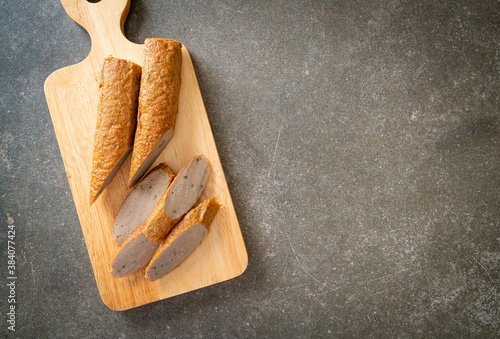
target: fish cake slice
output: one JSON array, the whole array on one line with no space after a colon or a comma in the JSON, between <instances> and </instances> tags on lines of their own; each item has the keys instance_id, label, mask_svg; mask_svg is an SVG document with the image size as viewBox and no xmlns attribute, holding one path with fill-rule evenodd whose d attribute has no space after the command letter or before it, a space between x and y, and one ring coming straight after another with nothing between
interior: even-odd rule
<instances>
[{"instance_id":1,"label":"fish cake slice","mask_svg":"<svg viewBox=\"0 0 500 339\"><path fill-rule=\"evenodd\" d=\"M134 189L124 201L117 215L113 229L113 237L117 245L122 246L126 240L139 225L147 219L170 184L175 177L175 173L165 164L161 163L154 168L136 185Z\"/></svg>"},{"instance_id":2,"label":"fish cake slice","mask_svg":"<svg viewBox=\"0 0 500 339\"><path fill-rule=\"evenodd\" d=\"M145 278L149 280L155 280L160 278L175 268L185 260L195 249L210 230L210 227L217 213L222 206L214 196L202 203L197 207L189 212L177 225L175 225L164 241L160 244L146 270Z\"/></svg>"}]
</instances>

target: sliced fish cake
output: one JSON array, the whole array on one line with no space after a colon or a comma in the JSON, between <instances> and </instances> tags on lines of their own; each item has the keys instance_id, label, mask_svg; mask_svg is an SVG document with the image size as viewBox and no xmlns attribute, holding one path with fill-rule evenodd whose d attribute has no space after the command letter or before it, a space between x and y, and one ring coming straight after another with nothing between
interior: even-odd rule
<instances>
[{"instance_id":1,"label":"sliced fish cake","mask_svg":"<svg viewBox=\"0 0 500 339\"><path fill-rule=\"evenodd\" d=\"M117 216L115 222L113 229L113 237L116 244L122 246L127 239L140 224L147 219L174 178L175 174L167 165L162 163L153 168L136 186L123 203Z\"/></svg>"},{"instance_id":2,"label":"sliced fish cake","mask_svg":"<svg viewBox=\"0 0 500 339\"><path fill-rule=\"evenodd\" d=\"M131 234L115 257L111 263L111 273L116 277L123 277L136 271L149 263L159 245L165 238L174 225L191 209L198 199L206 185L210 171L210 167L207 160L202 154L191 159L180 171L156 205L150 216Z\"/></svg>"},{"instance_id":3,"label":"sliced fish cake","mask_svg":"<svg viewBox=\"0 0 500 339\"><path fill-rule=\"evenodd\" d=\"M156 251L151 261L147 267L145 277L149 280L155 280L160 278L175 268L185 260L189 254L191 254L210 230L210 227L215 217L221 206L216 198L212 197L202 203L197 207L189 212L177 225L175 225L167 237L161 244Z\"/></svg>"}]
</instances>

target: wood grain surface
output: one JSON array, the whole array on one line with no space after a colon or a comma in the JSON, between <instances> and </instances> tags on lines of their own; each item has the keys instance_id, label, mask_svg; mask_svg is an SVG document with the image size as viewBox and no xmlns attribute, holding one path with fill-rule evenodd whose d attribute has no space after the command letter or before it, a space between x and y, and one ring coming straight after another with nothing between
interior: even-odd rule
<instances>
[{"instance_id":1,"label":"wood grain surface","mask_svg":"<svg viewBox=\"0 0 500 339\"><path fill-rule=\"evenodd\" d=\"M166 162L176 173L189 159L198 154L203 154L209 159L212 171L206 188L198 202L215 195L223 205L215 220L210 232L200 245L179 267L155 282L149 282L144 277L144 268L127 277L116 279L109 272L109 263L120 248L113 243L112 230L114 220L122 203L130 191L127 182L130 165L130 157L107 188L91 208L88 203L90 176L98 98L98 80L104 58L109 55L130 60L142 66L143 61L142 46L128 41L123 34L123 27L130 5L130 0L108 0L97 3L90 3L84 0L62 0L63 6L70 17L89 32L92 42L91 52L85 60L78 64L55 71L45 80L45 94L83 232L96 280L103 302L113 310L125 310L207 286L236 277L246 269L248 257L237 218L224 175L189 53L183 46L179 110L173 138L153 166L160 162Z\"/></svg>"}]
</instances>

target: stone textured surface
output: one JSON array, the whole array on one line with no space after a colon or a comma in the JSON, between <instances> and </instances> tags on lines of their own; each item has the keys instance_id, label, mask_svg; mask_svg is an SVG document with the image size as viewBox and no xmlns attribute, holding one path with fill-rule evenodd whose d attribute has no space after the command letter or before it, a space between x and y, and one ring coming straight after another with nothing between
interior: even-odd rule
<instances>
[{"instance_id":1,"label":"stone textured surface","mask_svg":"<svg viewBox=\"0 0 500 339\"><path fill-rule=\"evenodd\" d=\"M112 312L100 300L43 92L43 81L52 71L83 60L91 48L88 34L67 16L58 0L2 2L0 18L0 120L1 213L0 336L13 335L7 331L7 212L16 224L17 270L17 312L15 337L175 337L258 338L273 337L500 337L500 118L500 4L497 0L463 1L187 1L133 0L124 31L130 40L140 43L147 37L173 37L183 42L190 51L249 253L249 268L240 278L125 312Z\"/></svg>"}]
</instances>

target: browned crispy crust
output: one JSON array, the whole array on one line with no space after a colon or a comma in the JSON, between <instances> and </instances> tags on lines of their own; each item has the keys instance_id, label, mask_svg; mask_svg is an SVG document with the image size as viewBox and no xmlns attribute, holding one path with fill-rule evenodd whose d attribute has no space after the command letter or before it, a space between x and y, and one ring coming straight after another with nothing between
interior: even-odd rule
<instances>
[{"instance_id":1,"label":"browned crispy crust","mask_svg":"<svg viewBox=\"0 0 500 339\"><path fill-rule=\"evenodd\" d=\"M182 44L176 40L168 39L146 39L144 49L144 62L140 88L137 124L129 179L130 187L136 183L131 180L162 136L169 130L174 129L178 107L178 102L181 79L180 79L182 56ZM141 170L146 172L147 168Z\"/></svg>"},{"instance_id":2,"label":"browned crispy crust","mask_svg":"<svg viewBox=\"0 0 500 339\"><path fill-rule=\"evenodd\" d=\"M139 87L141 75L141 67L133 62L108 56L104 61L99 87L100 94L98 108L90 186L90 206L104 189L103 184L124 155L132 149L136 124Z\"/></svg>"},{"instance_id":3,"label":"browned crispy crust","mask_svg":"<svg viewBox=\"0 0 500 339\"><path fill-rule=\"evenodd\" d=\"M217 198L213 197L206 200L188 213L179 223L175 225L156 251L150 262L151 263L176 239L192 226L199 223L203 224L209 233L211 225L217 213L221 207L221 205Z\"/></svg>"},{"instance_id":4,"label":"browned crispy crust","mask_svg":"<svg viewBox=\"0 0 500 339\"><path fill-rule=\"evenodd\" d=\"M146 225L144 229L144 233L148 239L155 243L162 241L177 221L172 219L169 215L165 213L164 206L165 200L168 193L168 188L163 196L158 202L150 216L145 221Z\"/></svg>"}]
</instances>

